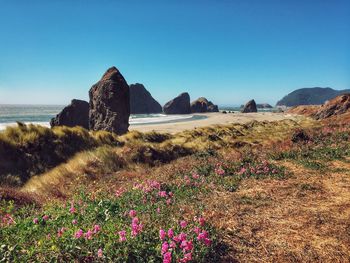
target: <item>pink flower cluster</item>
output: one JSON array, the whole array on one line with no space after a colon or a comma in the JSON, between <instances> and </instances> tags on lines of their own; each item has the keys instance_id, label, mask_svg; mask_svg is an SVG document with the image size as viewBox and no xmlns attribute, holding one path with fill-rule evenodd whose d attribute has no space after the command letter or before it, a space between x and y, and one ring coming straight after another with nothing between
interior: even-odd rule
<instances>
[{"instance_id":1,"label":"pink flower cluster","mask_svg":"<svg viewBox=\"0 0 350 263\"><path fill-rule=\"evenodd\" d=\"M214 170L215 174L221 176L225 175L225 170L223 168L221 163L217 163L215 166Z\"/></svg>"},{"instance_id":2,"label":"pink flower cluster","mask_svg":"<svg viewBox=\"0 0 350 263\"><path fill-rule=\"evenodd\" d=\"M137 216L137 212L134 210L130 210L128 213L128 215L132 218L131 221L131 235L132 237L136 237L139 233L141 233L143 229L143 224L141 223L140 222ZM126 230L122 230L118 232L120 242L124 242L128 239L126 237L127 233Z\"/></svg>"},{"instance_id":3,"label":"pink flower cluster","mask_svg":"<svg viewBox=\"0 0 350 263\"><path fill-rule=\"evenodd\" d=\"M144 193L148 193L153 191L154 190L160 190L161 188L161 184L158 182L154 180L149 180L143 183L138 183L134 184L134 189L137 189L143 191Z\"/></svg>"},{"instance_id":4,"label":"pink flower cluster","mask_svg":"<svg viewBox=\"0 0 350 263\"><path fill-rule=\"evenodd\" d=\"M121 188L119 189L115 192L115 196L118 198L122 196L124 193L125 192L127 191L123 188Z\"/></svg>"},{"instance_id":5,"label":"pink flower cluster","mask_svg":"<svg viewBox=\"0 0 350 263\"><path fill-rule=\"evenodd\" d=\"M92 239L94 235L99 234L97 233L101 231L101 227L98 225L94 225L92 231L90 228L85 234L82 229L77 230L74 235L75 238L78 239L82 237L83 237L87 240L91 240Z\"/></svg>"},{"instance_id":6,"label":"pink flower cluster","mask_svg":"<svg viewBox=\"0 0 350 263\"><path fill-rule=\"evenodd\" d=\"M62 237L63 233L68 229L63 227L59 229L57 233L57 237Z\"/></svg>"},{"instance_id":7,"label":"pink flower cluster","mask_svg":"<svg viewBox=\"0 0 350 263\"><path fill-rule=\"evenodd\" d=\"M185 185L190 186L192 186L197 187L204 183L204 178L200 176L197 172L193 172L191 175L192 176L185 175L184 178L185 181Z\"/></svg>"},{"instance_id":8,"label":"pink flower cluster","mask_svg":"<svg viewBox=\"0 0 350 263\"><path fill-rule=\"evenodd\" d=\"M239 168L239 170L237 173L237 174L246 176L259 175L263 175L261 176L272 174L277 174L278 172L278 170L271 165L267 160L264 160L257 164L253 164L249 163L250 164L245 164Z\"/></svg>"},{"instance_id":9,"label":"pink flower cluster","mask_svg":"<svg viewBox=\"0 0 350 263\"><path fill-rule=\"evenodd\" d=\"M154 203L158 200L161 199L165 200L166 204L169 205L172 203L173 195L173 193L162 190L161 183L158 182L153 180L150 180L143 183L140 183L134 184L134 189L137 189L142 191L143 193L143 197L142 202L145 203L149 202ZM159 208L157 211L160 212Z\"/></svg>"},{"instance_id":10,"label":"pink flower cluster","mask_svg":"<svg viewBox=\"0 0 350 263\"><path fill-rule=\"evenodd\" d=\"M4 214L6 215L2 216L1 221L1 225L6 225L8 226L14 224L15 222L13 218L10 214Z\"/></svg>"},{"instance_id":11,"label":"pink flower cluster","mask_svg":"<svg viewBox=\"0 0 350 263\"><path fill-rule=\"evenodd\" d=\"M74 205L74 202L72 202L70 207L69 212L72 214L76 213L76 209Z\"/></svg>"},{"instance_id":12,"label":"pink flower cluster","mask_svg":"<svg viewBox=\"0 0 350 263\"><path fill-rule=\"evenodd\" d=\"M172 260L173 254L180 250L181 259L180 257L179 262L187 263L193 259L194 243L195 239L200 245L201 243L207 246L211 246L211 241L208 232L200 228L205 225L205 221L203 217L198 217L200 218L195 218L195 222L197 222L197 226L192 229L188 229L189 232L186 234L185 232L181 232L175 236L174 230L171 228L167 230L161 229L159 231L159 237L162 242L161 248L161 252L163 259L163 263L170 263ZM184 230L188 228L188 222L184 220L179 223L180 229Z\"/></svg>"},{"instance_id":13,"label":"pink flower cluster","mask_svg":"<svg viewBox=\"0 0 350 263\"><path fill-rule=\"evenodd\" d=\"M131 233L132 237L136 237L142 230L143 229L143 225L140 223L138 218L137 217L133 217L135 218L132 218L131 231Z\"/></svg>"}]
</instances>

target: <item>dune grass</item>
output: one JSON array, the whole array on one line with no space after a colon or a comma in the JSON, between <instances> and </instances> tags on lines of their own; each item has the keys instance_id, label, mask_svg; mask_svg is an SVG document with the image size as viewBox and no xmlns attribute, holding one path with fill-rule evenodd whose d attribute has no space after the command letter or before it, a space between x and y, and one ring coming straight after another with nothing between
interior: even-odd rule
<instances>
[{"instance_id":1,"label":"dune grass","mask_svg":"<svg viewBox=\"0 0 350 263\"><path fill-rule=\"evenodd\" d=\"M72 261L159 262L171 258L173 262L299 262L327 261L331 259L341 262L350 260L348 241L350 236L348 232L349 204L350 167L348 159L350 127L330 125L320 128L318 123L307 121L298 122L290 121L237 124L196 129L172 135L166 134L133 132L117 138L119 143L116 148L108 143L78 153L68 161L42 174L33 177L20 189L7 190L1 199L1 221L0 234L5 240L1 246L0 255L8 261ZM303 140L293 142L294 129L303 129L308 136ZM176 237L183 232L187 240L177 241L167 233L169 229L174 230ZM321 162L325 169L313 168L313 162Z\"/></svg>"}]
</instances>

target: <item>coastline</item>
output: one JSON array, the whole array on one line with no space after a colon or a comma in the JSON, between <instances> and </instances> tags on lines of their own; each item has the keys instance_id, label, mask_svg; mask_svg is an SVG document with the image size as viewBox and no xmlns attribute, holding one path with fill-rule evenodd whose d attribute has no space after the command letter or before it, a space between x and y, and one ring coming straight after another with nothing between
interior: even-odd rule
<instances>
[{"instance_id":1,"label":"coastline","mask_svg":"<svg viewBox=\"0 0 350 263\"><path fill-rule=\"evenodd\" d=\"M224 114L221 112L216 113L204 113L192 114L195 116L204 116L206 117L201 119L173 122L175 123L161 123L157 124L137 125L130 125L129 130L132 131L134 130L142 132L149 132L153 131L160 132L164 132L174 134L186 130L190 130L202 127L217 125L223 125L233 123L239 123L243 124L254 120L259 121L277 121L281 120L288 119L296 120L305 117L297 115L282 113L263 112L253 113L230 113Z\"/></svg>"},{"instance_id":2,"label":"coastline","mask_svg":"<svg viewBox=\"0 0 350 263\"><path fill-rule=\"evenodd\" d=\"M304 117L300 115L285 113L262 112L252 113L239 113L239 112L223 114L222 112L217 112L215 113L198 113L186 115L169 115L162 119L152 118L146 122L142 122L138 123L138 119L134 119L135 122L131 121L129 129L131 131L149 132L154 131L174 134L186 130L190 130L202 127L217 125L223 125L233 123L239 123L243 124L252 121L277 121L287 119L297 120ZM34 122L24 122L27 124L31 123L36 125L40 125L46 127L50 127L49 122L32 121ZM9 126L15 126L17 123L0 123L0 131Z\"/></svg>"}]
</instances>

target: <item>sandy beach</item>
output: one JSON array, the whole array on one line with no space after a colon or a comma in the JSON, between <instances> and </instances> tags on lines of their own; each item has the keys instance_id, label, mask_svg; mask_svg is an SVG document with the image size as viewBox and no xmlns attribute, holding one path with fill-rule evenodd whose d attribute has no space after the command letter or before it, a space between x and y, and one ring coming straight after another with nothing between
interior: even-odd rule
<instances>
[{"instance_id":1,"label":"sandy beach","mask_svg":"<svg viewBox=\"0 0 350 263\"><path fill-rule=\"evenodd\" d=\"M254 120L259 121L276 121L286 119L291 119L295 120L305 117L290 114L282 113L263 112L255 113L230 113L224 114L220 112L218 113L211 113L193 114L196 115L203 115L208 118L196 120L181 121L174 123L146 124L148 125L131 125L128 130L135 130L143 132L147 132L151 131L172 133L172 134L186 130L194 129L198 127L202 127L214 125L221 125L233 123L246 123Z\"/></svg>"}]
</instances>

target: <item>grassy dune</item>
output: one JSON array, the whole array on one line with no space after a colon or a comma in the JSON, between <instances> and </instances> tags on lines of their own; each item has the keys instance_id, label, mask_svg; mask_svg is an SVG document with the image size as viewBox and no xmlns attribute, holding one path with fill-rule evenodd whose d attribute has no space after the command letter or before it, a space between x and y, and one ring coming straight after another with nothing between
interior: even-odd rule
<instances>
[{"instance_id":1,"label":"grassy dune","mask_svg":"<svg viewBox=\"0 0 350 263\"><path fill-rule=\"evenodd\" d=\"M322 124L308 119L297 121L259 122L202 128L173 135L165 134L132 132L107 142L97 143L54 168L32 177L21 187L2 187L0 214L2 218L0 230L1 241L0 258L11 261L54 261L179 262L320 262L334 261L345 262L350 260L349 232L350 204L349 125L332 122ZM86 138L96 138L93 133Z\"/></svg>"}]
</instances>

